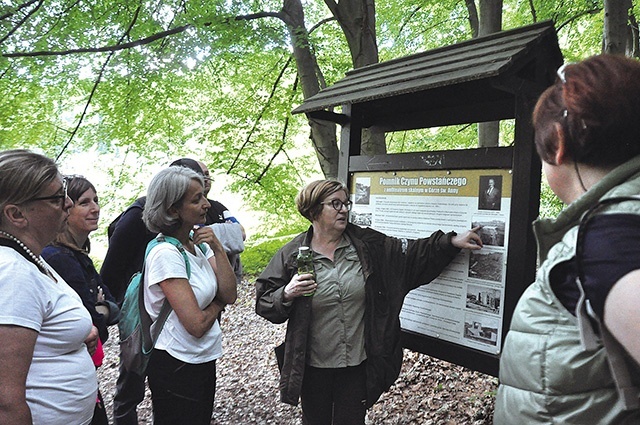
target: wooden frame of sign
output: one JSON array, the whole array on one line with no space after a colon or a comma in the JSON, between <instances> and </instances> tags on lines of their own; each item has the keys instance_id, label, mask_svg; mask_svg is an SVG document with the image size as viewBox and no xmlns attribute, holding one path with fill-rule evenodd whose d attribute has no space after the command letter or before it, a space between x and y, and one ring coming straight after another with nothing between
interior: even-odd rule
<instances>
[{"instance_id":1,"label":"wooden frame of sign","mask_svg":"<svg viewBox=\"0 0 640 425\"><path fill-rule=\"evenodd\" d=\"M311 119L332 121L341 125L339 178L350 185L354 205L350 220L361 225L367 225L397 237L415 238L428 236L435 229L462 231L474 225L482 226L481 236L485 245L483 250L462 252L435 281L412 292L407 296L401 317L403 346L497 377L500 351L517 301L524 290L534 279L536 267L536 247L530 224L538 216L541 173L541 164L535 152L531 115L536 99L555 80L555 71L563 62L552 23L543 22L351 71L345 78L304 101L293 113L305 113ZM368 156L360 154L363 132L381 133L500 120L515 119L514 140L501 147L440 151L428 151ZM341 114L332 110L341 105Z\"/></svg>"}]
</instances>

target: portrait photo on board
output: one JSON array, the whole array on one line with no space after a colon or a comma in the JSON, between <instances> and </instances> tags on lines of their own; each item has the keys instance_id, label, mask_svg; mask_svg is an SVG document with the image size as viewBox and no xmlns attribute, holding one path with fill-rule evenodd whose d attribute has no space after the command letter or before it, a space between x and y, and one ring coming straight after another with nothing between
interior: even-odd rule
<instances>
[{"instance_id":1,"label":"portrait photo on board","mask_svg":"<svg viewBox=\"0 0 640 425\"><path fill-rule=\"evenodd\" d=\"M501 206L501 200L502 176L479 176L479 184L478 209L491 210L500 210Z\"/></svg>"}]
</instances>

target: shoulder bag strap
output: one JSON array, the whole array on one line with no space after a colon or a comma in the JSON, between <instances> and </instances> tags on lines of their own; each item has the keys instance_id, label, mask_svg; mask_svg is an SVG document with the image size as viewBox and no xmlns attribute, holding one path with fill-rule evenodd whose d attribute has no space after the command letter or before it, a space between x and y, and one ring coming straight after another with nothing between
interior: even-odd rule
<instances>
[{"instance_id":1,"label":"shoulder bag strap","mask_svg":"<svg viewBox=\"0 0 640 425\"><path fill-rule=\"evenodd\" d=\"M169 236L159 235L150 242L149 243L145 255L145 259L151 249L160 243L167 242L175 246L181 253L185 261L188 278L191 276L191 272L190 263L185 250L183 246L179 240ZM155 344L160 333L168 317L172 310L170 303L165 299L162 306L156 321L157 323L150 336L151 350ZM144 315L141 314L141 318L147 317L150 323L145 329L150 329L152 323L150 318L144 307L144 301L143 304L143 309L146 311ZM144 285L144 279L142 282L141 289ZM144 264L143 266L143 274L144 272ZM144 275L142 277L143 280Z\"/></svg>"},{"instance_id":2,"label":"shoulder bag strap","mask_svg":"<svg viewBox=\"0 0 640 425\"><path fill-rule=\"evenodd\" d=\"M604 206L626 201L639 201L640 197L626 196L608 198L600 201L589 209L582 218L579 227L576 244L576 259L577 277L576 282L580 292L580 296L576 309L576 314L582 345L586 350L594 350L598 348L601 342L605 349L607 359L619 394L624 404L626 410L632 410L640 407L640 389L632 382L628 365L625 359L626 355L623 348L594 312L584 290L583 283L585 278L583 267L584 239L589 222ZM593 327L592 322L597 325L597 330Z\"/></svg>"}]
</instances>

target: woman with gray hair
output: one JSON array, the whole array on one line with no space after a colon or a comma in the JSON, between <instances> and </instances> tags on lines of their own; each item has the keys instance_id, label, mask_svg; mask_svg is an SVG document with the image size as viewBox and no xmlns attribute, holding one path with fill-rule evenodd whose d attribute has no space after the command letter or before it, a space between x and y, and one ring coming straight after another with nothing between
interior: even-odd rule
<instances>
[{"instance_id":1,"label":"woman with gray hair","mask_svg":"<svg viewBox=\"0 0 640 425\"><path fill-rule=\"evenodd\" d=\"M221 244L211 229L203 226L210 205L205 196L203 177L191 169L173 166L161 171L152 179L147 192L147 200L142 219L150 231L159 233L160 238L176 238L184 248L189 262L190 272L178 247L170 243L160 243L150 250L145 258L144 285L144 305L152 320L156 320L166 299L173 309L157 339L147 370L152 399L155 424L174 424L181 423L209 425L211 418L215 393L216 361L222 354L222 334L217 318L226 305L234 303L237 297L237 291L235 275Z\"/></svg>"},{"instance_id":2,"label":"woman with gray hair","mask_svg":"<svg viewBox=\"0 0 640 425\"><path fill-rule=\"evenodd\" d=\"M79 296L41 257L42 250L65 228L72 202L67 196L66 183L52 160L26 150L0 151L0 384L0 424L51 424L55 425L88 424L92 419L97 391L97 378L90 355L95 351L98 333Z\"/></svg>"},{"instance_id":3,"label":"woman with gray hair","mask_svg":"<svg viewBox=\"0 0 640 425\"><path fill-rule=\"evenodd\" d=\"M312 223L309 230L300 234L278 251L256 282L257 299L256 312L273 323L288 322L280 379L281 401L296 405L301 398L304 425L345 425L364 424L366 411L397 378L402 362L402 347L400 341L400 312L404 298L409 291L436 278L461 249L481 249L482 242L475 228L460 235L437 231L427 238L412 240L393 238L368 228L362 228L347 221L351 203L346 185L338 181L322 180L309 183L296 197L298 212ZM302 245L311 248L314 273L299 271L296 256Z\"/></svg>"}]
</instances>

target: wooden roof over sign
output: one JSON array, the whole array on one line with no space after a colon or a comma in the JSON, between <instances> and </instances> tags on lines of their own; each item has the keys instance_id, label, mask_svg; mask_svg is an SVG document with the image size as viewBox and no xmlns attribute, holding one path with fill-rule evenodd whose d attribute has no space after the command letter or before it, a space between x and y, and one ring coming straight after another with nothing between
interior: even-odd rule
<instances>
[{"instance_id":1,"label":"wooden roof over sign","mask_svg":"<svg viewBox=\"0 0 640 425\"><path fill-rule=\"evenodd\" d=\"M544 22L482 37L413 55L352 70L341 80L304 101L293 113L307 113L311 118L324 119L344 124L356 113L362 121L363 127L375 125L390 130L394 130L513 118L514 96L524 93L536 96L553 81L555 69L563 62L552 22ZM351 105L350 116L332 113L335 106Z\"/></svg>"}]
</instances>

